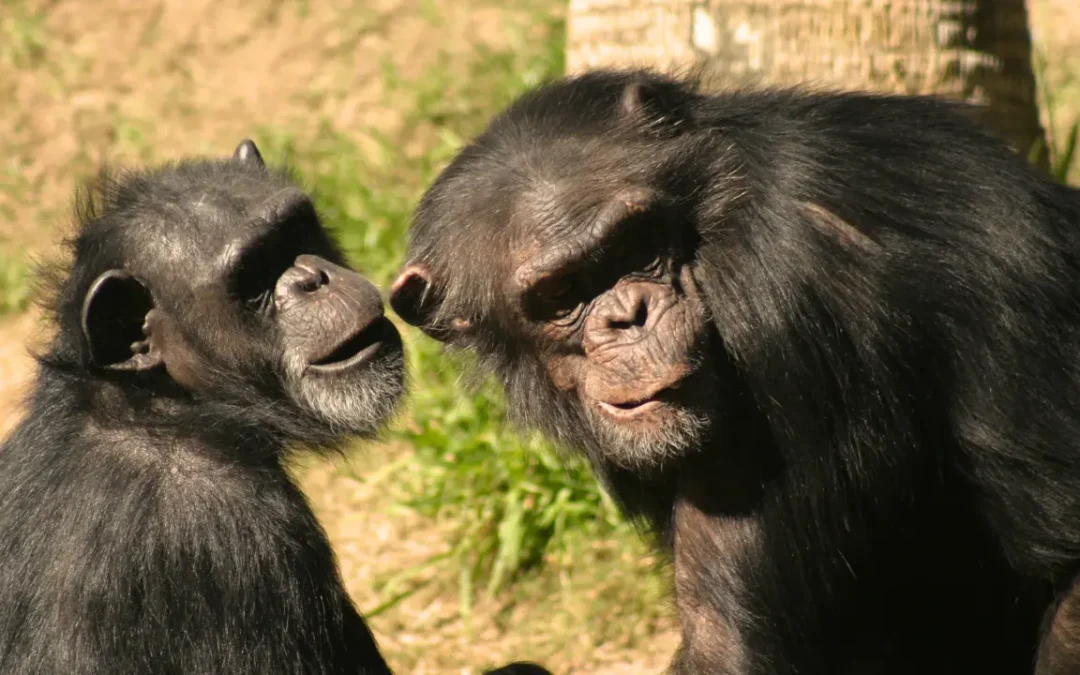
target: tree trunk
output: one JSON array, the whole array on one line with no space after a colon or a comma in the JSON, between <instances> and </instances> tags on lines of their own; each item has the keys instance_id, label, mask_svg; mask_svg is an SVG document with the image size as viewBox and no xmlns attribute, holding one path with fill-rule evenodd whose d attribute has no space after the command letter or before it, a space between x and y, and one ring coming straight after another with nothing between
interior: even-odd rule
<instances>
[{"instance_id":1,"label":"tree trunk","mask_svg":"<svg viewBox=\"0 0 1080 675\"><path fill-rule=\"evenodd\" d=\"M1028 156L1034 150L1041 166L1046 160L1044 133L1039 119L1026 6L1021 0L569 0L567 66L570 73L597 67L643 66L665 71L700 73L706 88L735 87L748 84L777 85L810 84L820 87L941 95L978 104L976 116L1001 134L1019 152Z\"/></svg>"}]
</instances>

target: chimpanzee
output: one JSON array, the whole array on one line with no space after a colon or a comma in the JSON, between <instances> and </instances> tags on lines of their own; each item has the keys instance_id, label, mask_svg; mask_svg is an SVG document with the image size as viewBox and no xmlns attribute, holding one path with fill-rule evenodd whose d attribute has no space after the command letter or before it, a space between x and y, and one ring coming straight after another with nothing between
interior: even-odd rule
<instances>
[{"instance_id":1,"label":"chimpanzee","mask_svg":"<svg viewBox=\"0 0 1080 675\"><path fill-rule=\"evenodd\" d=\"M1080 196L1040 176L955 105L931 98L785 89L747 89L709 95L692 80L627 70L590 72L539 87L513 103L441 173L417 207L405 265L391 292L391 304L402 318L454 347L473 350L504 385L517 420L583 452L627 513L651 527L673 558L676 600L684 638L673 668L677 674L1031 674L1043 635L1056 636L1041 670L1064 674L1080 640L1078 602L1060 604L1080 568ZM486 250L484 265L463 264Z\"/></svg>"},{"instance_id":2,"label":"chimpanzee","mask_svg":"<svg viewBox=\"0 0 1080 675\"><path fill-rule=\"evenodd\" d=\"M342 254L323 229L310 199L284 172L268 169L253 142L243 141L231 159L187 161L101 180L98 192L83 200L69 268L58 275L54 305L55 337L41 358L27 417L0 449L0 671L6 675L135 673L204 674L376 675L390 672L342 584L329 543L301 492L283 466L285 451L296 444L329 451L350 435L370 436L391 414L403 389L404 369L400 335L384 314L379 290L345 265Z\"/></svg>"}]
</instances>

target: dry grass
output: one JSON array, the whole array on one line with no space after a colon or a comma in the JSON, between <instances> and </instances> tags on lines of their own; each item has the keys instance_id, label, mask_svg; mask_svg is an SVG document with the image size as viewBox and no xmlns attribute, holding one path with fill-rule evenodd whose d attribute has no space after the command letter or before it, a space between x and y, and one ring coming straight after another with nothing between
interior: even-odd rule
<instances>
[{"instance_id":1,"label":"dry grass","mask_svg":"<svg viewBox=\"0 0 1080 675\"><path fill-rule=\"evenodd\" d=\"M0 18L0 123L5 177L11 180L0 192L0 212L8 222L1 232L9 247L39 246L52 234L46 224L62 216L72 185L102 162L119 163L166 159L194 153L222 153L259 127L289 129L301 141L322 125L360 138L369 127L391 131L401 114L387 98L378 74L389 64L406 76L418 73L442 52L472 48L461 36L492 45L501 41L503 11L467 1L441 4L437 15L416 0L332 0L321 2L278 0L161 0L156 2L4 0Z\"/></svg>"},{"instance_id":2,"label":"dry grass","mask_svg":"<svg viewBox=\"0 0 1080 675\"><path fill-rule=\"evenodd\" d=\"M405 99L384 87L382 73L393 69L406 79L421 74L444 53L463 54L479 43L497 46L507 40L502 21L512 10L493 1L371 0L0 0L0 209L0 273L32 252L43 252L66 218L72 187L99 164L156 161L197 153L225 153L241 138L264 128L285 131L301 145L321 129L339 133L366 147L373 131L391 134L403 123ZM390 466L409 457L409 449L383 445L367 448L345 467L315 461L298 470L338 552L348 587L362 610L379 610L370 621L391 662L403 673L473 673L482 666L519 658L539 658L559 672L620 674L660 672L677 644L670 613L642 608L663 595L644 545L618 551L610 541L582 547L574 566L519 582L507 593L480 602L463 618L455 589L431 569L416 566L447 549L447 526L400 506ZM1032 13L1038 45L1051 60L1044 77L1055 100L1055 130L1059 135L1080 112L1080 48L1080 10L1072 0L1032 0ZM34 337L33 315L0 317L0 436L14 423L17 399L30 373L24 342Z\"/></svg>"},{"instance_id":3,"label":"dry grass","mask_svg":"<svg viewBox=\"0 0 1080 675\"><path fill-rule=\"evenodd\" d=\"M36 334L37 318L35 314L27 313L21 315L0 317L0 438L4 437L14 426L20 415L18 403L26 393L32 371L32 362L30 356L30 344L38 342Z\"/></svg>"},{"instance_id":4,"label":"dry grass","mask_svg":"<svg viewBox=\"0 0 1080 675\"><path fill-rule=\"evenodd\" d=\"M641 606L643 602L656 602L663 593L652 571L655 562L640 543L625 551L612 550L613 542L598 542L585 547L575 556L577 565L563 567L560 576L542 575L520 581L507 593L477 601L469 617L462 617L459 600L451 583L425 562L449 549L449 528L397 505L387 462L408 460L408 449L374 448L361 452L342 467L319 462L301 470L302 480L341 558L349 591L365 613L405 595L397 604L369 619L380 643L392 664L403 673L478 673L484 667L524 658L536 659L560 673L623 674L661 672L678 643L669 612L657 613Z\"/></svg>"}]
</instances>

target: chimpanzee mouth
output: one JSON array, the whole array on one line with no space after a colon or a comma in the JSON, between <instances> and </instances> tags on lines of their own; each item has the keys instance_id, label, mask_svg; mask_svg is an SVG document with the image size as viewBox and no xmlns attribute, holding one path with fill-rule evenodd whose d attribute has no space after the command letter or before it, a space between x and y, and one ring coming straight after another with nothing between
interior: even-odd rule
<instances>
[{"instance_id":1,"label":"chimpanzee mouth","mask_svg":"<svg viewBox=\"0 0 1080 675\"><path fill-rule=\"evenodd\" d=\"M662 401L654 397L642 400L619 402L618 403L603 401L599 401L599 407L607 414L618 419L628 419L644 415L665 405L666 404Z\"/></svg>"},{"instance_id":2,"label":"chimpanzee mouth","mask_svg":"<svg viewBox=\"0 0 1080 675\"><path fill-rule=\"evenodd\" d=\"M342 371L370 360L382 347L386 338L388 329L392 325L384 315L372 322L358 332L347 338L331 351L324 356L310 362L308 368L315 371L325 373Z\"/></svg>"},{"instance_id":3,"label":"chimpanzee mouth","mask_svg":"<svg viewBox=\"0 0 1080 675\"><path fill-rule=\"evenodd\" d=\"M602 413L618 421L629 421L635 418L642 417L678 405L680 401L678 391L686 377L680 374L679 376L653 386L645 388L635 396L615 397L598 401L598 406Z\"/></svg>"}]
</instances>

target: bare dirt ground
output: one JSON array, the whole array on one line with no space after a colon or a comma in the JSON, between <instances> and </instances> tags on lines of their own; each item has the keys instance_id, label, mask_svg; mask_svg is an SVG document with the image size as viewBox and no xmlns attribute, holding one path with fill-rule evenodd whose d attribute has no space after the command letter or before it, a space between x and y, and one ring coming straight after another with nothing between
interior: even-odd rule
<instances>
[{"instance_id":1,"label":"bare dirt ground","mask_svg":"<svg viewBox=\"0 0 1080 675\"><path fill-rule=\"evenodd\" d=\"M378 72L389 61L405 74L420 72L441 50L468 49L464 38L497 45L503 38L499 8L463 0L438 4L438 19L432 19L434 3L417 0L160 0L156 1L0 0L0 183L0 262L44 252L65 222L72 187L98 163L161 160L194 153L223 153L258 126L288 130L301 139L323 123L363 141L362 127L393 128L401 114L381 85ZM489 601L476 607L469 623L461 619L455 595L438 588L416 594L371 622L390 659L404 673L473 673L477 666L540 654L559 654L548 664L562 672L624 675L662 671L677 641L671 622L641 627L635 639L599 642L591 625L573 625L574 612L561 611L544 621L550 604L525 600ZM385 600L372 592L376 580L383 580L445 548L443 530L412 512L391 506L378 469L405 450L374 446L347 471L325 462L310 463L302 469L303 481L338 552L346 581L360 608L370 608ZM1080 114L1080 6L1073 0L1032 0L1035 42L1051 62L1045 78L1056 98L1056 133ZM26 344L37 341L36 314L0 317L0 437L13 426L31 369ZM633 623L635 616L610 616L612 624Z\"/></svg>"},{"instance_id":2,"label":"bare dirt ground","mask_svg":"<svg viewBox=\"0 0 1080 675\"><path fill-rule=\"evenodd\" d=\"M19 419L19 400L26 392L26 386L33 369L27 343L37 341L37 316L29 312L18 316L0 317L0 437L5 436Z\"/></svg>"}]
</instances>

